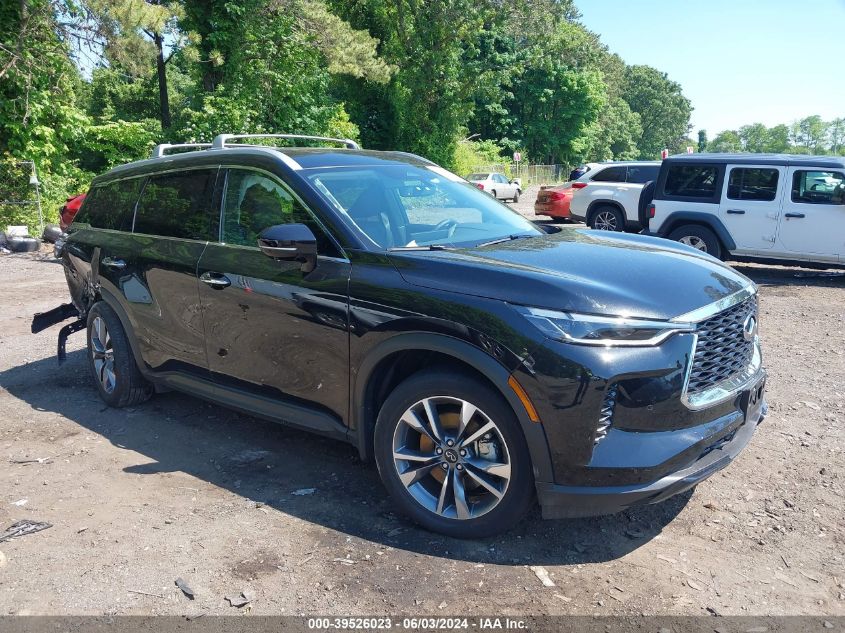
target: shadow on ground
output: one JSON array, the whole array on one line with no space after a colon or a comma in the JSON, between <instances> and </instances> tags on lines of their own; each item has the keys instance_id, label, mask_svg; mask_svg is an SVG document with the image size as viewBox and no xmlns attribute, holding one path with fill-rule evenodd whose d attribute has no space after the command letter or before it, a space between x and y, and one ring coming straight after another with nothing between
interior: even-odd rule
<instances>
[{"instance_id":1,"label":"shadow on ground","mask_svg":"<svg viewBox=\"0 0 845 633\"><path fill-rule=\"evenodd\" d=\"M157 474L179 471L309 522L361 538L408 551L475 562L506 564L575 564L610 560L624 556L655 536L685 507L691 492L656 506L649 506L608 517L562 521L541 521L537 508L511 532L497 538L469 541L451 539L424 531L395 514L373 464L361 463L353 446L246 416L179 393L160 394L141 406L120 410L107 408L99 398L88 373L84 349L69 353L67 362L59 368L52 357L0 372L0 386L37 410L54 412L110 441L115 446L136 452L146 457L125 471L150 476L152 485ZM311 487L318 489L313 495L295 496L291 492Z\"/></svg>"}]
</instances>

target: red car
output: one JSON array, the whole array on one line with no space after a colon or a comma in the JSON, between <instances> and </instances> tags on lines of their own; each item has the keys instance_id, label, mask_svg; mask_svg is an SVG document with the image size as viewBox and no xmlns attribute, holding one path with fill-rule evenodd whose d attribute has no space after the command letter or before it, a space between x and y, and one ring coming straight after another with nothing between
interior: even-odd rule
<instances>
[{"instance_id":1,"label":"red car","mask_svg":"<svg viewBox=\"0 0 845 633\"><path fill-rule=\"evenodd\" d=\"M535 214L540 215L546 215L556 219L570 220L570 206L573 192L577 185L586 186L581 183L572 183L572 185L567 185L541 187L534 205Z\"/></svg>"},{"instance_id":2,"label":"red car","mask_svg":"<svg viewBox=\"0 0 845 633\"><path fill-rule=\"evenodd\" d=\"M83 193L67 198L65 206L64 204L60 209L60 228L65 232L80 209L82 203L87 194Z\"/></svg>"}]
</instances>

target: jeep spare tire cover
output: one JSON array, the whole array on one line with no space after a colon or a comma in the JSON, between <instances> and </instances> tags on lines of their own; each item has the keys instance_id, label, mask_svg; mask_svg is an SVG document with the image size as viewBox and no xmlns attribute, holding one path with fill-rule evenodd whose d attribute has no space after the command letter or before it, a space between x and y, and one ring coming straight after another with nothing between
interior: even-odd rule
<instances>
[{"instance_id":1,"label":"jeep spare tire cover","mask_svg":"<svg viewBox=\"0 0 845 633\"><path fill-rule=\"evenodd\" d=\"M28 236L7 236L6 238L7 242L6 247L13 252L32 252L38 250L40 246L40 241L35 238Z\"/></svg>"}]
</instances>

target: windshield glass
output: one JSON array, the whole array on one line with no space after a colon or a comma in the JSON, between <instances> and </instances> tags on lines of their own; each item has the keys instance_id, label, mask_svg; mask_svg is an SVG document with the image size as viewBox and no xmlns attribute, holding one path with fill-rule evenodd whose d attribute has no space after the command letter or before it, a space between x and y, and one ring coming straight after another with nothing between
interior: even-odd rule
<instances>
[{"instance_id":1,"label":"windshield glass","mask_svg":"<svg viewBox=\"0 0 845 633\"><path fill-rule=\"evenodd\" d=\"M305 175L348 222L352 223L381 248L410 248L432 246L472 246L512 236L537 236L543 233L522 216L477 188L444 169L434 166L393 165L355 168L312 169Z\"/></svg>"}]
</instances>

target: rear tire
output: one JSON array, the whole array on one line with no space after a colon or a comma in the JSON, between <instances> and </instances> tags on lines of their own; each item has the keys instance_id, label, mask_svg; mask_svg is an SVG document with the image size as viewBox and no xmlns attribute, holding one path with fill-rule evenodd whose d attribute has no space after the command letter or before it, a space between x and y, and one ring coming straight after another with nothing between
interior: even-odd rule
<instances>
[{"instance_id":1,"label":"rear tire","mask_svg":"<svg viewBox=\"0 0 845 633\"><path fill-rule=\"evenodd\" d=\"M126 334L120 321L113 309L105 302L100 301L94 304L89 311L87 322L88 363L100 396L108 406L118 408L136 405L149 399L153 392L152 385L144 379L139 370Z\"/></svg>"},{"instance_id":2,"label":"rear tire","mask_svg":"<svg viewBox=\"0 0 845 633\"><path fill-rule=\"evenodd\" d=\"M40 247L40 242L38 239L28 236L10 236L6 235L6 248L13 252L21 253L37 251Z\"/></svg>"},{"instance_id":3,"label":"rear tire","mask_svg":"<svg viewBox=\"0 0 845 633\"><path fill-rule=\"evenodd\" d=\"M695 249L709 254L717 258L721 259L722 255L722 250L720 242L714 232L708 228L700 225L694 225L690 224L681 226L672 231L667 238L680 242Z\"/></svg>"},{"instance_id":4,"label":"rear tire","mask_svg":"<svg viewBox=\"0 0 845 633\"><path fill-rule=\"evenodd\" d=\"M593 212L590 218L589 223L590 228L597 230L614 231L621 232L625 230L625 219L623 215L617 208L610 206L601 206Z\"/></svg>"},{"instance_id":5,"label":"rear tire","mask_svg":"<svg viewBox=\"0 0 845 633\"><path fill-rule=\"evenodd\" d=\"M516 415L502 396L480 380L453 370L436 368L421 371L406 379L389 395L379 413L374 436L375 457L382 481L396 504L402 512L427 529L457 538L482 538L508 530L526 514L534 499L534 487L530 455Z\"/></svg>"},{"instance_id":6,"label":"rear tire","mask_svg":"<svg viewBox=\"0 0 845 633\"><path fill-rule=\"evenodd\" d=\"M498 198L496 190L491 190L491 195L495 198L493 199L498 199Z\"/></svg>"}]
</instances>

